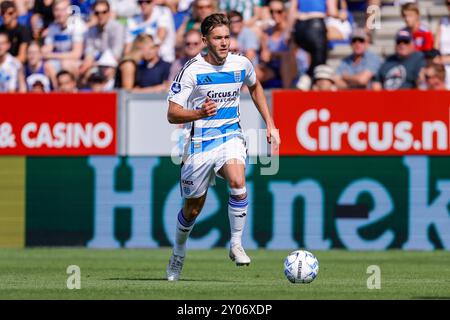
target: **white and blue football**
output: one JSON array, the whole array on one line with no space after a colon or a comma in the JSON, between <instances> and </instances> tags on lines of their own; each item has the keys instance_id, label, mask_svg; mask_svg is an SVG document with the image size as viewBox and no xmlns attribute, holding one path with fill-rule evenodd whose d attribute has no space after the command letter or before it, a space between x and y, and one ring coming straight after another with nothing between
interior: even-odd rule
<instances>
[{"instance_id":1,"label":"white and blue football","mask_svg":"<svg viewBox=\"0 0 450 320\"><path fill-rule=\"evenodd\" d=\"M286 258L284 262L284 273L288 280L292 283L309 283L313 281L317 276L319 271L319 263L316 257L311 253L307 251L303 250L297 250L290 253Z\"/></svg>"}]
</instances>

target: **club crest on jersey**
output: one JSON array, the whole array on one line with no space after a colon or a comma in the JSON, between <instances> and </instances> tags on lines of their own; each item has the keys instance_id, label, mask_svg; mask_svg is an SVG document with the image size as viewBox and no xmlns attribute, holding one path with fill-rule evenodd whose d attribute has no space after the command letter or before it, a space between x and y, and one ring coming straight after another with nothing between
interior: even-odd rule
<instances>
[{"instance_id":1,"label":"club crest on jersey","mask_svg":"<svg viewBox=\"0 0 450 320\"><path fill-rule=\"evenodd\" d=\"M235 82L241 82L241 71L234 71L234 78Z\"/></svg>"},{"instance_id":2,"label":"club crest on jersey","mask_svg":"<svg viewBox=\"0 0 450 320\"><path fill-rule=\"evenodd\" d=\"M179 93L181 90L181 84L177 82L174 82L171 87L171 91L175 94Z\"/></svg>"}]
</instances>

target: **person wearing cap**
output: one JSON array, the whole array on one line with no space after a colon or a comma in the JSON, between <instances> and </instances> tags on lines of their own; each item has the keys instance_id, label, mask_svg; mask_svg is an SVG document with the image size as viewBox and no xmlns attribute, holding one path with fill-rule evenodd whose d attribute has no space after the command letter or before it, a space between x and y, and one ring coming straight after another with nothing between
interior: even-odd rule
<instances>
[{"instance_id":1,"label":"person wearing cap","mask_svg":"<svg viewBox=\"0 0 450 320\"><path fill-rule=\"evenodd\" d=\"M419 51L415 51L412 34L406 30L400 30L396 36L396 40L395 53L387 58L385 62L381 66L373 82L372 87L375 90L383 90L412 89L417 88L420 71L425 66L425 59L423 53Z\"/></svg>"},{"instance_id":2,"label":"person wearing cap","mask_svg":"<svg viewBox=\"0 0 450 320\"><path fill-rule=\"evenodd\" d=\"M339 89L365 89L370 88L371 80L377 73L382 61L380 57L374 53L368 50L369 44L369 38L364 29L355 29L351 36L351 40L352 54L343 59L336 70L336 84Z\"/></svg>"},{"instance_id":3,"label":"person wearing cap","mask_svg":"<svg viewBox=\"0 0 450 320\"><path fill-rule=\"evenodd\" d=\"M114 19L111 16L110 6L108 0L97 0L93 7L93 13L96 17L97 23L95 26L90 27L87 33L86 44L84 55L84 60L79 72L83 74L94 65L95 61L99 60L105 51L110 51L116 61L120 60L123 51L125 35L125 30L124 26Z\"/></svg>"},{"instance_id":4,"label":"person wearing cap","mask_svg":"<svg viewBox=\"0 0 450 320\"><path fill-rule=\"evenodd\" d=\"M318 65L314 70L314 75L312 89L314 91L337 91L337 88L335 84L335 80L334 78L335 76L333 70L330 66L326 65Z\"/></svg>"}]
</instances>

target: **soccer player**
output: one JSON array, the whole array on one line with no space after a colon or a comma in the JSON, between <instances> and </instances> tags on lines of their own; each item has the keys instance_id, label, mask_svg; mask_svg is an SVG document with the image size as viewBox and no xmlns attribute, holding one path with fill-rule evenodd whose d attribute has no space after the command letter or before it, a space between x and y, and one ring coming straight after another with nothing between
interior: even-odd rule
<instances>
[{"instance_id":1,"label":"soccer player","mask_svg":"<svg viewBox=\"0 0 450 320\"><path fill-rule=\"evenodd\" d=\"M181 191L185 204L178 214L174 247L166 271L168 281L175 281L179 279L184 262L187 239L206 200L208 186L214 184L216 175L227 180L230 190L228 209L231 233L229 257L238 265L249 265L251 261L242 247L241 240L246 218L248 202L245 181L245 164L247 152L245 142L239 121L239 105L240 91L243 84L247 85L252 98L267 127L267 141L277 148L280 142L279 135L269 112L262 86L256 79L255 71L251 62L246 57L229 53L230 41L229 21L224 14L215 13L205 18L201 25L202 39L207 50L206 55L199 54L185 64L172 83L169 93L168 119L170 123L184 124L185 144L181 174Z\"/></svg>"}]
</instances>

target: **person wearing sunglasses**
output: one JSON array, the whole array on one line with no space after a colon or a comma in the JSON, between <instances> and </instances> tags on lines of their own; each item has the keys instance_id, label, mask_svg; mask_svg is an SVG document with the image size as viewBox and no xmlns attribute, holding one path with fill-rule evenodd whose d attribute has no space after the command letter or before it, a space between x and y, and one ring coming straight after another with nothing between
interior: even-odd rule
<instances>
[{"instance_id":1,"label":"person wearing sunglasses","mask_svg":"<svg viewBox=\"0 0 450 320\"><path fill-rule=\"evenodd\" d=\"M127 20L126 42L125 53L128 53L131 47L133 41L139 34L146 34L151 36L160 43L160 56L165 61L171 63L175 60L175 51L176 37L174 20L171 10L167 7L158 5L152 0L138 0L137 2L141 10L141 14Z\"/></svg>"},{"instance_id":2,"label":"person wearing sunglasses","mask_svg":"<svg viewBox=\"0 0 450 320\"><path fill-rule=\"evenodd\" d=\"M377 73L382 61L380 57L374 53L368 50L369 44L369 36L364 29L360 28L354 30L351 36L351 42L352 54L344 58L336 69L336 74L335 81L339 89L366 89L370 88L371 80Z\"/></svg>"},{"instance_id":3,"label":"person wearing sunglasses","mask_svg":"<svg viewBox=\"0 0 450 320\"><path fill-rule=\"evenodd\" d=\"M27 48L32 39L31 29L24 25L18 24L18 14L16 6L13 1L5 1L1 3L0 8L1 15L3 19L3 25L0 26L0 31L6 32L9 36L10 41L11 45L9 53L16 58L23 64L26 62L26 54Z\"/></svg>"},{"instance_id":4,"label":"person wearing sunglasses","mask_svg":"<svg viewBox=\"0 0 450 320\"><path fill-rule=\"evenodd\" d=\"M202 39L202 36L200 32L196 30L189 30L185 35L183 43L182 56L173 62L170 69L169 76L169 80L173 81L175 77L187 62L201 52L204 47Z\"/></svg>"},{"instance_id":5,"label":"person wearing sunglasses","mask_svg":"<svg viewBox=\"0 0 450 320\"><path fill-rule=\"evenodd\" d=\"M425 63L424 53L415 50L412 34L406 30L400 30L396 36L396 40L395 53L387 58L380 68L371 87L376 91L383 90L414 89L418 87L418 81L421 69L424 67Z\"/></svg>"},{"instance_id":6,"label":"person wearing sunglasses","mask_svg":"<svg viewBox=\"0 0 450 320\"><path fill-rule=\"evenodd\" d=\"M440 51L441 55L441 61L444 65L446 70L446 88L450 90L450 0L446 0L446 4L448 12L448 16L441 18L436 34L435 43L435 48Z\"/></svg>"},{"instance_id":7,"label":"person wearing sunglasses","mask_svg":"<svg viewBox=\"0 0 450 320\"><path fill-rule=\"evenodd\" d=\"M102 54L108 51L112 52L114 58L117 62L121 59L124 43L125 29L119 22L111 17L110 5L107 0L97 0L93 7L93 14L96 18L97 24L89 28L86 39L86 45L84 53L85 58L81 67L80 71L83 75L87 70L93 66L96 61L100 60Z\"/></svg>"},{"instance_id":8,"label":"person wearing sunglasses","mask_svg":"<svg viewBox=\"0 0 450 320\"><path fill-rule=\"evenodd\" d=\"M425 90L447 90L445 82L446 78L446 72L445 67L441 64L435 63L430 61L423 70L423 75L426 85Z\"/></svg>"}]
</instances>

